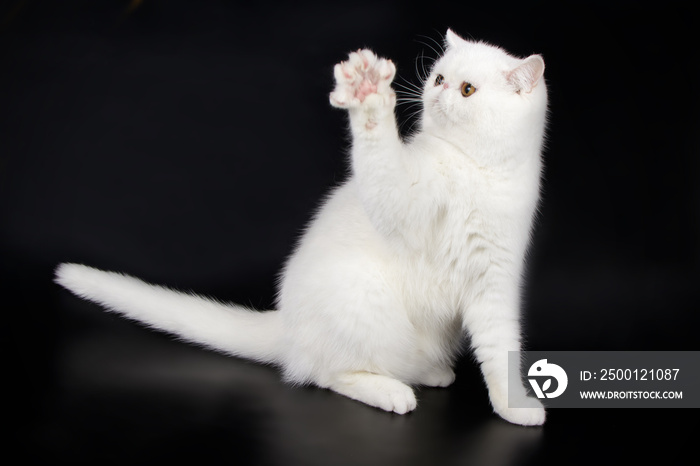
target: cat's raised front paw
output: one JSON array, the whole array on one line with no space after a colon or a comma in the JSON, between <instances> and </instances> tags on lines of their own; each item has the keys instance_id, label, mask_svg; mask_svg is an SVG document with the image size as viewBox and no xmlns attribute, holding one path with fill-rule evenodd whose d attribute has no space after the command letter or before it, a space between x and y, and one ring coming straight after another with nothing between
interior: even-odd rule
<instances>
[{"instance_id":1,"label":"cat's raised front paw","mask_svg":"<svg viewBox=\"0 0 700 466\"><path fill-rule=\"evenodd\" d=\"M333 106L340 108L346 108L388 106L393 107L396 101L396 96L390 85L396 73L395 65L388 59L378 58L372 51L364 49L350 54L348 60L335 65L334 72L336 83L336 87L330 95L330 101Z\"/></svg>"}]
</instances>

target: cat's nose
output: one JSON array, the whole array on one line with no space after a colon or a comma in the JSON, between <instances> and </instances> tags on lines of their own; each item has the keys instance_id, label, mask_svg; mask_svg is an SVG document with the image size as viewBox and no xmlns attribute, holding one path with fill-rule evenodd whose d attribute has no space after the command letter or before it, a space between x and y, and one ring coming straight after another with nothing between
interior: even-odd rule
<instances>
[{"instance_id":1,"label":"cat's nose","mask_svg":"<svg viewBox=\"0 0 700 466\"><path fill-rule=\"evenodd\" d=\"M444 90L445 89L448 89L449 87L449 85L446 81L443 85Z\"/></svg>"}]
</instances>

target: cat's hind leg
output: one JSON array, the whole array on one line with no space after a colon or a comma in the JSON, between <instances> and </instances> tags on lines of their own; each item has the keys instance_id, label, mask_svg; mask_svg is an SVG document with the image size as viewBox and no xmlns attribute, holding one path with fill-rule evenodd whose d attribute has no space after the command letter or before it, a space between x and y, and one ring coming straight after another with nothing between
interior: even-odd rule
<instances>
[{"instance_id":1,"label":"cat's hind leg","mask_svg":"<svg viewBox=\"0 0 700 466\"><path fill-rule=\"evenodd\" d=\"M431 370L421 378L420 384L429 387L447 387L453 383L456 377L454 371L448 367L438 367Z\"/></svg>"},{"instance_id":2,"label":"cat's hind leg","mask_svg":"<svg viewBox=\"0 0 700 466\"><path fill-rule=\"evenodd\" d=\"M416 397L411 387L397 380L387 376L366 372L352 372L336 375L329 383L327 388L350 398L383 410L400 414L404 414L415 409L417 405Z\"/></svg>"}]
</instances>

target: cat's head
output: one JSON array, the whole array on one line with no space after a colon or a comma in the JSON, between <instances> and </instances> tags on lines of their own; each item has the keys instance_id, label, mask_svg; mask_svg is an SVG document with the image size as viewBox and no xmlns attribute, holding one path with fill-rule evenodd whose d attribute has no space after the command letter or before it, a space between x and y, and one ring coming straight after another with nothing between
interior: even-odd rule
<instances>
[{"instance_id":1,"label":"cat's head","mask_svg":"<svg viewBox=\"0 0 700 466\"><path fill-rule=\"evenodd\" d=\"M546 110L546 89L543 76L545 66L541 55L533 55L523 59L513 57L500 48L481 42L466 41L448 29L445 39L446 53L435 62L425 83L422 97L424 108L421 124L422 130L447 139L456 139L480 137L499 139L517 137L523 132L543 130Z\"/></svg>"}]
</instances>

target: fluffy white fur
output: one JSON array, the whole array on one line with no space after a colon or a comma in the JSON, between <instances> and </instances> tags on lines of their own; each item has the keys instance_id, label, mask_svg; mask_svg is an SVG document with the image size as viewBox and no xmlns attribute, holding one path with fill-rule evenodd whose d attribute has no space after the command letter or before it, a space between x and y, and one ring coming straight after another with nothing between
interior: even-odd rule
<instances>
[{"instance_id":1,"label":"fluffy white fur","mask_svg":"<svg viewBox=\"0 0 700 466\"><path fill-rule=\"evenodd\" d=\"M417 407L412 385L449 386L455 378L452 368L464 334L468 335L485 379L494 410L506 420L523 425L543 424L546 412L533 398L529 408L509 408L507 398L507 351L520 350L520 289L525 255L538 196L547 96L543 80L544 62L537 54L520 60L493 46L464 40L448 30L444 55L435 62L420 97L424 108L419 131L406 143L399 138L394 113L396 98L391 86L395 65L363 49L335 67L336 89L330 94L331 105L348 110L352 139L352 177L328 196L284 268L276 311L258 312L150 285L130 277L67 263L57 269L57 282L79 295L133 319L226 353L281 366L286 381L297 384L314 384L385 410L403 414ZM460 90L466 81L477 91L465 98Z\"/></svg>"}]
</instances>

